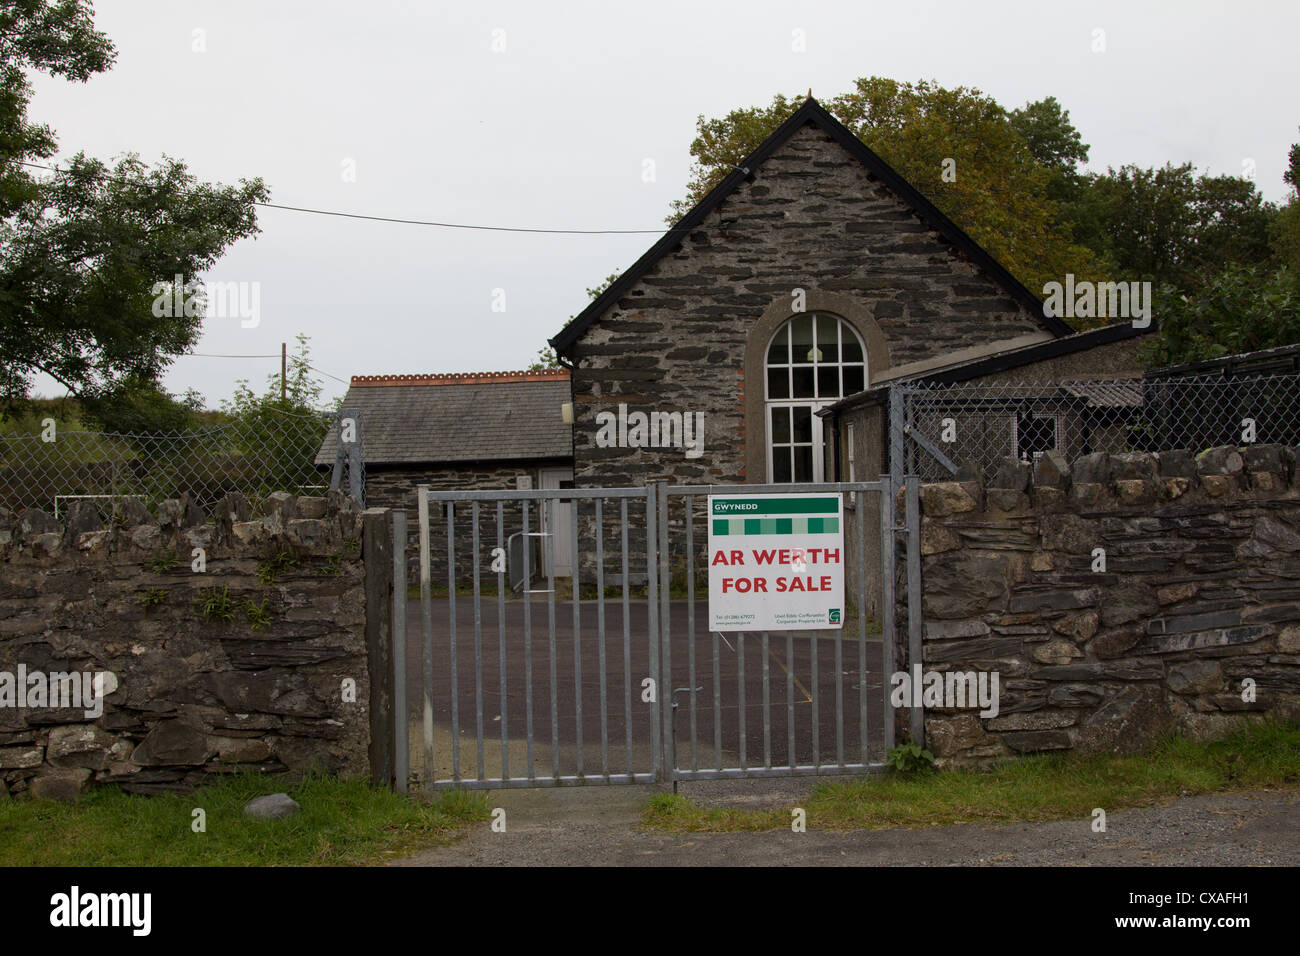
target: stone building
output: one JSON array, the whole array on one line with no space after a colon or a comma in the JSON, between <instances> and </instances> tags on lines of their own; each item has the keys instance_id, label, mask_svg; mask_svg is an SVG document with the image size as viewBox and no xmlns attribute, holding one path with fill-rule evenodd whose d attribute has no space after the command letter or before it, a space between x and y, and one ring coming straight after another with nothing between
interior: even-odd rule
<instances>
[{"instance_id":1,"label":"stone building","mask_svg":"<svg viewBox=\"0 0 1300 956\"><path fill-rule=\"evenodd\" d=\"M358 410L367 506L402 508L408 512L408 559L413 568L418 558L417 487L423 484L439 490L573 487L571 429L564 419L564 406L570 401L567 370L428 375L354 375L342 406ZM338 438L332 431L317 456L317 466L328 466L334 461ZM572 560L561 539L555 558L557 576L568 576ZM457 525L459 544L468 544L472 533L462 508ZM445 551L435 555L434 582L445 580ZM462 579L471 565L466 554L458 563ZM505 529L507 536L519 530L512 514Z\"/></svg>"},{"instance_id":2,"label":"stone building","mask_svg":"<svg viewBox=\"0 0 1300 956\"><path fill-rule=\"evenodd\" d=\"M1019 370L1044 375L1136 375L1135 336L1131 323L1079 335L1045 310L1042 299L1029 290L811 97L795 113L599 297L550 341L572 370L574 470L578 487L639 485L658 477L677 483L764 483L847 479L849 448L833 439L840 418L817 413L887 384L949 373L971 381ZM853 468L858 479L873 479L889 467L879 400L855 405ZM602 423L642 415L703 424L703 441L688 445L671 426L669 440L613 441Z\"/></svg>"}]
</instances>

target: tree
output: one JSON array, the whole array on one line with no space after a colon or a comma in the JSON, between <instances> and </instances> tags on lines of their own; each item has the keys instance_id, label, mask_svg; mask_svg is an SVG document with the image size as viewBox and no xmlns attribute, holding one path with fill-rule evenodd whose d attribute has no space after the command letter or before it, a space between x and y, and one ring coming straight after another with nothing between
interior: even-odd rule
<instances>
[{"instance_id":1,"label":"tree","mask_svg":"<svg viewBox=\"0 0 1300 956\"><path fill-rule=\"evenodd\" d=\"M1142 357L1148 368L1189 363L1300 342L1300 273L1286 268L1270 269L1232 264L1203 284L1195 295L1184 294L1167 284L1160 289L1153 312L1159 320L1160 334L1143 346Z\"/></svg>"},{"instance_id":2,"label":"tree","mask_svg":"<svg viewBox=\"0 0 1300 956\"><path fill-rule=\"evenodd\" d=\"M825 107L1031 290L1072 272L1079 278L1099 278L1107 265L1089 249L1072 241L1049 190L1054 178L1087 154L1087 148L1053 98L1028 105L1017 120L995 101L974 88L947 89L933 82L903 83L879 77L857 79L854 90L830 100ZM776 95L769 107L734 110L721 119L698 118L691 154L696 158L687 198L674 204L672 222L684 214L797 109L801 98ZM1032 146L1017 126L1034 138Z\"/></svg>"},{"instance_id":3,"label":"tree","mask_svg":"<svg viewBox=\"0 0 1300 956\"><path fill-rule=\"evenodd\" d=\"M157 382L172 359L199 340L203 306L154 315L155 287L168 288L176 275L188 282L212 266L231 243L258 232L253 204L270 197L261 179L243 180L231 187L198 182L182 162L165 157L152 169L130 153L110 165L78 153L57 169L42 173L31 168L56 154L56 141L50 128L31 123L26 114L32 91L24 71L35 70L81 82L111 67L116 52L108 38L96 30L87 0L13 0L0 9L0 72L5 78L0 113L0 410L25 401L37 373L48 374L80 399L104 409L114 409ZM156 408L157 390L145 405Z\"/></svg>"},{"instance_id":4,"label":"tree","mask_svg":"<svg viewBox=\"0 0 1300 956\"><path fill-rule=\"evenodd\" d=\"M1288 202L1278 211L1270 227L1270 244L1275 260L1295 272L1300 273L1300 143L1291 145L1288 157L1288 167L1283 175L1283 180L1290 188Z\"/></svg>"},{"instance_id":5,"label":"tree","mask_svg":"<svg viewBox=\"0 0 1300 956\"><path fill-rule=\"evenodd\" d=\"M1249 180L1230 176L1195 176L1192 164L1166 165L1149 170L1130 165L1090 178L1082 205L1091 209L1097 232L1085 238L1115 262L1116 279L1145 280L1173 286L1179 293L1190 293L1229 264L1248 266L1264 265L1270 257L1269 224L1275 212Z\"/></svg>"}]
</instances>

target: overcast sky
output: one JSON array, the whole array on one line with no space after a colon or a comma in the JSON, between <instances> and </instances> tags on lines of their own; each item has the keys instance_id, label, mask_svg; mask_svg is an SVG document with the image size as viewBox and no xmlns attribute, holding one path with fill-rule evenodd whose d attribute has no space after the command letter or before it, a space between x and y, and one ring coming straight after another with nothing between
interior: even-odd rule
<instances>
[{"instance_id":1,"label":"overcast sky","mask_svg":"<svg viewBox=\"0 0 1300 956\"><path fill-rule=\"evenodd\" d=\"M1190 161L1202 170L1239 175L1250 160L1266 200L1283 198L1282 170L1300 121L1295 46L1300 8L1293 0L1241 2L862 2L483 2L268 0L96 0L96 23L119 48L116 67L82 85L39 77L30 116L56 128L63 156L80 149L104 159L131 150L152 163L163 154L185 160L200 179L228 183L260 175L277 203L380 216L515 227L579 229L661 229L670 203L685 194L695 120L809 89L826 101L869 75L978 87L1009 109L1054 94L1091 147L1091 168ZM260 322L252 329L233 319L209 319L196 353L275 354L300 331L310 336L314 365L333 376L521 369L587 300L584 290L639 257L656 237L509 234L393 224L262 209L259 236L234 245L206 279L260 283ZM196 386L213 408L245 376L259 389L279 361L188 356L177 359L166 381L173 392ZM504 290L505 312L492 311L497 289ZM61 394L54 382L40 381L42 395ZM654 162L654 182L643 181L647 158Z\"/></svg>"}]
</instances>

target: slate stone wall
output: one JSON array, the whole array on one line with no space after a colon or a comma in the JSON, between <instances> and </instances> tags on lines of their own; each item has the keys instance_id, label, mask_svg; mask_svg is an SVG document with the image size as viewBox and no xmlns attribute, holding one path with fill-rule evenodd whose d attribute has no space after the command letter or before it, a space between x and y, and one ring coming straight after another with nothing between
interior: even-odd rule
<instances>
[{"instance_id":1,"label":"slate stone wall","mask_svg":"<svg viewBox=\"0 0 1300 956\"><path fill-rule=\"evenodd\" d=\"M1199 738L1216 737L1266 713L1300 718L1300 477L1296 449L1277 445L1146 454L1087 455L1069 465L1059 453L1046 454L1034 467L1008 459L988 484L949 482L922 486L923 670L998 672L1000 684L999 714L983 718L973 708L929 710L926 717L926 744L945 764L978 764L1002 756L1058 750L1111 752L1143 749L1171 729Z\"/></svg>"},{"instance_id":2,"label":"slate stone wall","mask_svg":"<svg viewBox=\"0 0 1300 956\"><path fill-rule=\"evenodd\" d=\"M94 784L115 784L134 792L188 789L213 775L241 770L302 773L314 767L352 777L372 771L372 691L368 661L385 660L387 584L362 564L363 526L382 529L386 512L363 512L337 492L324 499L278 494L251 506L240 494L227 497L211 517L185 498L162 502L155 516L130 499L110 524L104 526L90 503L75 504L62 523L44 512L0 513L0 673L37 672L105 673L101 716L88 718L85 705L52 709L5 699L0 675L0 793L69 798ZM196 574L192 566L194 548L205 549L206 570ZM355 681L355 697L345 701L344 679Z\"/></svg>"},{"instance_id":3,"label":"slate stone wall","mask_svg":"<svg viewBox=\"0 0 1300 956\"><path fill-rule=\"evenodd\" d=\"M746 473L746 442L762 445L763 423L745 422L745 389L764 389L761 368L747 375L744 355L751 330L771 304L791 303L794 288L844 297L883 332L890 368L1040 331L1038 322L925 224L822 130L807 125L787 142L671 254L662 259L572 345L576 475L579 487L643 485L648 478L663 477L675 483L761 483L767 475ZM706 437L703 457L687 458L681 449L596 447L597 412L615 411L624 402L631 411L704 412Z\"/></svg>"}]
</instances>

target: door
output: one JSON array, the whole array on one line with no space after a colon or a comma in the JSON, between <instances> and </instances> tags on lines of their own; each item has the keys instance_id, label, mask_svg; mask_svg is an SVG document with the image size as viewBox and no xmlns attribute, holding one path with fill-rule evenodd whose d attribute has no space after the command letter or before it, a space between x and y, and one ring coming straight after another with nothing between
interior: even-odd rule
<instances>
[{"instance_id":1,"label":"door","mask_svg":"<svg viewBox=\"0 0 1300 956\"><path fill-rule=\"evenodd\" d=\"M554 568L547 567L546 572L555 577L572 577L573 558L572 543L572 501L557 501L553 504L554 528L547 527L543 519L543 530L551 533L550 548L543 548L544 555L549 553L553 556ZM540 470L540 489L571 489L575 487L571 468L552 468Z\"/></svg>"}]
</instances>

